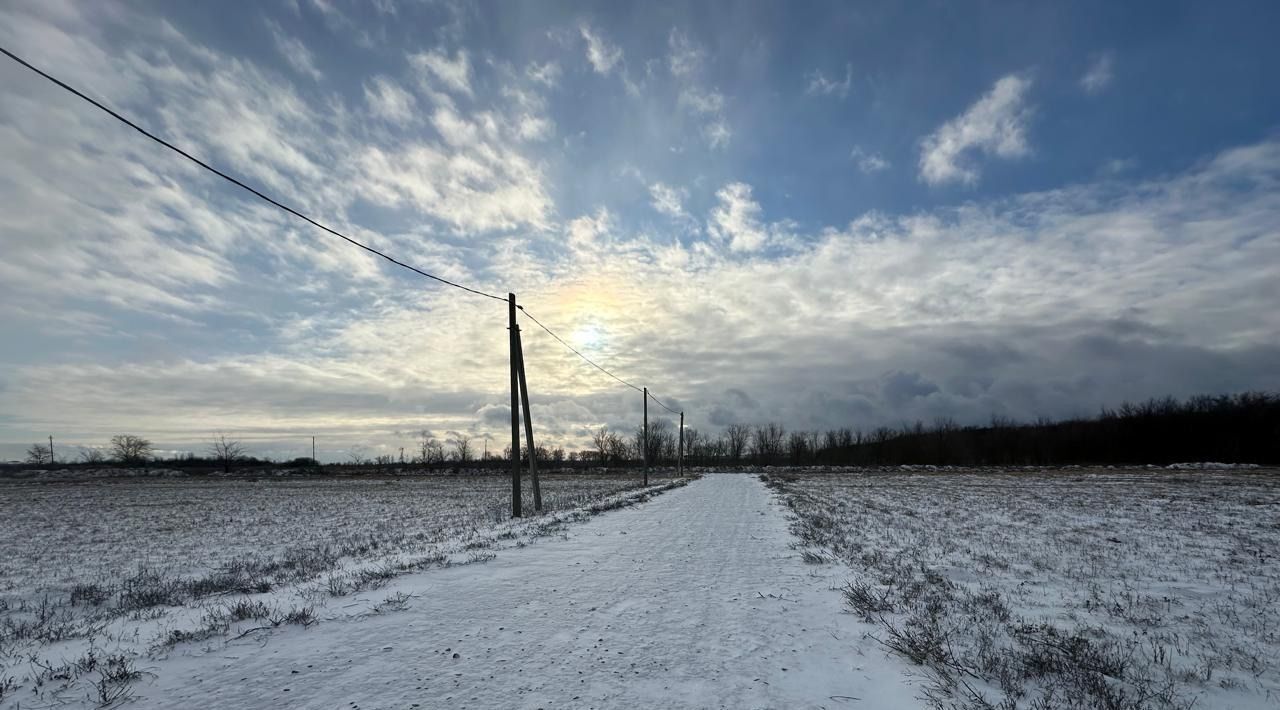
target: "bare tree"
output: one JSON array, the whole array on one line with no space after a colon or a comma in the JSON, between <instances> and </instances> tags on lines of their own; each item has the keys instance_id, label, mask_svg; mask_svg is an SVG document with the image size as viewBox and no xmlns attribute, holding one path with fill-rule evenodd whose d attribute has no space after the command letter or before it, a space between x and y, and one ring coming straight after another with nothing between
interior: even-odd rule
<instances>
[{"instance_id":1,"label":"bare tree","mask_svg":"<svg viewBox=\"0 0 1280 710\"><path fill-rule=\"evenodd\" d=\"M425 465L430 465L442 463L445 458L445 451L444 444L435 438L429 430L424 429L419 432L419 443L420 455L418 458L418 462Z\"/></svg>"},{"instance_id":2,"label":"bare tree","mask_svg":"<svg viewBox=\"0 0 1280 710\"><path fill-rule=\"evenodd\" d=\"M53 456L49 446L37 443L32 445L26 452L26 463L30 464L41 465L47 463L53 465Z\"/></svg>"},{"instance_id":3,"label":"bare tree","mask_svg":"<svg viewBox=\"0 0 1280 710\"><path fill-rule=\"evenodd\" d=\"M785 430L778 424L771 422L756 427L752 435L751 446L752 453L759 464L773 464L784 450Z\"/></svg>"},{"instance_id":4,"label":"bare tree","mask_svg":"<svg viewBox=\"0 0 1280 710\"><path fill-rule=\"evenodd\" d=\"M606 426L602 426L598 429L591 432L593 444L599 457L599 462L602 467L607 464L610 452L610 432Z\"/></svg>"},{"instance_id":5,"label":"bare tree","mask_svg":"<svg viewBox=\"0 0 1280 710\"><path fill-rule=\"evenodd\" d=\"M793 465L800 465L804 463L810 455L809 438L805 432L796 431L791 433L787 440L787 450Z\"/></svg>"},{"instance_id":6,"label":"bare tree","mask_svg":"<svg viewBox=\"0 0 1280 710\"><path fill-rule=\"evenodd\" d=\"M449 442L453 447L455 457L459 464L464 465L470 462L472 455L471 436L463 433L459 433Z\"/></svg>"},{"instance_id":7,"label":"bare tree","mask_svg":"<svg viewBox=\"0 0 1280 710\"><path fill-rule=\"evenodd\" d=\"M106 457L101 449L94 447L87 447L81 449L79 456L81 462L88 464L100 464L104 462Z\"/></svg>"},{"instance_id":8,"label":"bare tree","mask_svg":"<svg viewBox=\"0 0 1280 710\"><path fill-rule=\"evenodd\" d=\"M607 454L606 458L613 461L625 461L628 456L628 452L629 448L627 443L622 437L615 433L609 433L607 436Z\"/></svg>"},{"instance_id":9,"label":"bare tree","mask_svg":"<svg viewBox=\"0 0 1280 710\"><path fill-rule=\"evenodd\" d=\"M674 451L674 428L669 420L663 419L655 419L649 422L647 443L645 439L645 430L643 426L637 427L634 436L634 445L637 452L643 459L646 453L650 465L657 465L665 459L669 461Z\"/></svg>"},{"instance_id":10,"label":"bare tree","mask_svg":"<svg viewBox=\"0 0 1280 710\"><path fill-rule=\"evenodd\" d=\"M246 450L238 440L229 439L223 434L214 434L207 448L209 455L221 464L225 473L230 471L231 464L245 458Z\"/></svg>"},{"instance_id":11,"label":"bare tree","mask_svg":"<svg viewBox=\"0 0 1280 710\"><path fill-rule=\"evenodd\" d=\"M725 428L725 436L727 449L726 453L732 462L736 464L740 462L745 451L750 437L751 432L750 427L744 424L732 424Z\"/></svg>"},{"instance_id":12,"label":"bare tree","mask_svg":"<svg viewBox=\"0 0 1280 710\"><path fill-rule=\"evenodd\" d=\"M149 440L135 435L125 434L120 434L112 437L110 443L112 458L122 463L129 464L145 463L153 454L153 446Z\"/></svg>"},{"instance_id":13,"label":"bare tree","mask_svg":"<svg viewBox=\"0 0 1280 710\"><path fill-rule=\"evenodd\" d=\"M710 459L719 462L723 461L727 454L729 448L726 436L721 435L713 438L707 436L707 441L704 445L705 456Z\"/></svg>"},{"instance_id":14,"label":"bare tree","mask_svg":"<svg viewBox=\"0 0 1280 710\"><path fill-rule=\"evenodd\" d=\"M353 445L348 451L348 461L351 465L360 466L364 465L368 462L365 447L360 445Z\"/></svg>"},{"instance_id":15,"label":"bare tree","mask_svg":"<svg viewBox=\"0 0 1280 710\"><path fill-rule=\"evenodd\" d=\"M701 434L696 428L690 427L686 427L684 437L684 452L685 458L691 462L696 462L703 454L702 450L703 442Z\"/></svg>"}]
</instances>

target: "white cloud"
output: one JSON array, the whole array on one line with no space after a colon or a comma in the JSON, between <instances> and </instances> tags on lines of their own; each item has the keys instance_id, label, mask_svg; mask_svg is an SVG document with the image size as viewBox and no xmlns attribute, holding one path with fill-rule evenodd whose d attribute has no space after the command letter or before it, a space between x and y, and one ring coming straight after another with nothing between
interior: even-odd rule
<instances>
[{"instance_id":1,"label":"white cloud","mask_svg":"<svg viewBox=\"0 0 1280 710\"><path fill-rule=\"evenodd\" d=\"M1080 85L1085 92L1091 94L1098 94L1108 87L1113 79L1113 56L1109 51L1097 56L1086 73L1080 78Z\"/></svg>"},{"instance_id":2,"label":"white cloud","mask_svg":"<svg viewBox=\"0 0 1280 710\"><path fill-rule=\"evenodd\" d=\"M676 104L706 121L702 127L702 132L711 149L721 149L727 147L733 134L723 115L725 104L725 97L716 90L703 90L693 86L687 86L680 91Z\"/></svg>"},{"instance_id":3,"label":"white cloud","mask_svg":"<svg viewBox=\"0 0 1280 710\"><path fill-rule=\"evenodd\" d=\"M704 125L703 132L708 142L709 147L713 149L722 149L727 147L732 137L732 131L723 119L720 119Z\"/></svg>"},{"instance_id":4,"label":"white cloud","mask_svg":"<svg viewBox=\"0 0 1280 710\"><path fill-rule=\"evenodd\" d=\"M835 96L842 99L847 98L851 87L852 77L852 69L851 64L846 64L844 78L840 82L827 78L821 70L817 69L806 75L808 82L805 93L812 96Z\"/></svg>"},{"instance_id":5,"label":"white cloud","mask_svg":"<svg viewBox=\"0 0 1280 710\"><path fill-rule=\"evenodd\" d=\"M708 224L708 231L713 237L726 242L732 251L745 252L760 251L769 240L769 231L761 222L762 207L753 199L751 186L738 182L727 185L716 193L719 204L712 210Z\"/></svg>"},{"instance_id":6,"label":"white cloud","mask_svg":"<svg viewBox=\"0 0 1280 710\"><path fill-rule=\"evenodd\" d=\"M864 174L869 174L881 171L891 167L891 163L878 153L868 152L859 146L855 146L851 151L850 158L856 161L858 167Z\"/></svg>"},{"instance_id":7,"label":"white cloud","mask_svg":"<svg viewBox=\"0 0 1280 710\"><path fill-rule=\"evenodd\" d=\"M386 77L379 76L373 78L370 82L366 82L363 88L366 102L374 115L396 123L404 124L412 121L416 108L416 101L412 94L400 87L392 80Z\"/></svg>"},{"instance_id":8,"label":"white cloud","mask_svg":"<svg viewBox=\"0 0 1280 710\"><path fill-rule=\"evenodd\" d=\"M981 152L1003 158L1016 158L1029 154L1026 131L1031 112L1025 102L1025 96L1031 85L1031 80L1020 75L1008 75L997 81L994 87L961 115L945 123L936 131L923 139L919 165L921 180L932 185L954 182L974 184L980 175L968 156L970 152Z\"/></svg>"},{"instance_id":9,"label":"white cloud","mask_svg":"<svg viewBox=\"0 0 1280 710\"><path fill-rule=\"evenodd\" d=\"M767 212L742 182L722 187L704 217L709 240L674 239L668 224L648 235L603 208L571 220L557 218L548 176L560 166L522 152L523 116L541 116L535 96L483 97L473 112L416 99L435 133L390 123L368 130L362 97L306 96L272 71L158 30L149 13L113 9L118 21L86 3L66 6L82 20L52 26L18 5L0 7L0 35L38 64L54 65L203 157L300 201L324 221L434 273L501 294L509 284L540 319L564 334L587 322L599 333L600 362L685 403L689 425L711 430L734 418L786 420L789 428L866 427L944 416L981 423L993 412L1027 418L1088 412L1126 398L1235 389L1280 389L1280 310L1280 142L1268 141L1208 156L1184 174L1138 182L1127 174L1060 189L895 215L868 215L840 228L813 227L779 259L775 251L793 228ZM393 454L398 430L494 430L483 414L507 401L505 312L491 301L392 276L358 250L234 194L79 106L50 98L47 85L18 79L0 86L0 145L5 146L0 203L24 208L0 210L0 331L32 335L0 358L0 440L23 442L48 433L93 444L119 431L135 431L171 448L234 425L263 454L268 440L300 441L319 430L323 449L359 442ZM549 443L582 444L587 426L635 427L635 395L576 358L532 326L525 343L528 366L539 382L535 424ZM653 208L690 211L690 199L677 185L644 181ZM382 205L419 227L363 231L349 212L364 215ZM752 381L750 406L731 409L734 381ZM717 117L682 106L698 128Z\"/></svg>"},{"instance_id":10,"label":"white cloud","mask_svg":"<svg viewBox=\"0 0 1280 710\"><path fill-rule=\"evenodd\" d=\"M724 106L724 96L715 90L701 91L692 87L682 89L679 95L678 104L698 114L719 114Z\"/></svg>"},{"instance_id":11,"label":"white cloud","mask_svg":"<svg viewBox=\"0 0 1280 710\"><path fill-rule=\"evenodd\" d=\"M528 114L524 114L517 121L516 133L521 140L534 141L548 140L554 133L554 123L547 118Z\"/></svg>"},{"instance_id":12,"label":"white cloud","mask_svg":"<svg viewBox=\"0 0 1280 710\"><path fill-rule=\"evenodd\" d=\"M1130 158L1115 158L1106 161L1099 170L1104 175L1118 175L1133 170L1137 165L1136 159Z\"/></svg>"},{"instance_id":13,"label":"white cloud","mask_svg":"<svg viewBox=\"0 0 1280 710\"><path fill-rule=\"evenodd\" d=\"M272 34L277 51L295 71L316 81L322 80L323 74L316 68L314 57L308 48L299 40L286 34L283 29L278 23L268 20L266 23Z\"/></svg>"},{"instance_id":14,"label":"white cloud","mask_svg":"<svg viewBox=\"0 0 1280 710\"><path fill-rule=\"evenodd\" d=\"M674 27L670 33L668 39L669 54L668 59L668 65L672 74L679 77L686 76L696 72L700 67L706 55L705 51L690 40L684 31Z\"/></svg>"},{"instance_id":15,"label":"white cloud","mask_svg":"<svg viewBox=\"0 0 1280 710\"><path fill-rule=\"evenodd\" d=\"M683 188L679 189L673 188L661 182L657 182L649 186L650 195L652 200L652 205L656 211L674 218L681 218L687 216L682 203L688 193Z\"/></svg>"},{"instance_id":16,"label":"white cloud","mask_svg":"<svg viewBox=\"0 0 1280 710\"><path fill-rule=\"evenodd\" d=\"M552 209L551 201L544 188L541 171L533 164L498 141L485 126L442 109L432 118L448 144L448 148L417 141L407 141L391 150L367 147L358 159L361 180L357 186L363 196L378 204L409 207L442 220L465 232L505 231L520 227L545 228Z\"/></svg>"},{"instance_id":17,"label":"white cloud","mask_svg":"<svg viewBox=\"0 0 1280 710\"><path fill-rule=\"evenodd\" d=\"M570 244L577 249L584 249L596 246L599 238L609 233L612 221L612 217L607 209L601 208L593 215L586 215L573 219L568 223L567 228Z\"/></svg>"},{"instance_id":18,"label":"white cloud","mask_svg":"<svg viewBox=\"0 0 1280 710\"><path fill-rule=\"evenodd\" d=\"M554 61L549 61L543 64L531 63L525 68L525 73L528 78L533 81L549 88L557 85L562 72L560 65Z\"/></svg>"},{"instance_id":19,"label":"white cloud","mask_svg":"<svg viewBox=\"0 0 1280 710\"><path fill-rule=\"evenodd\" d=\"M679 88L677 95L677 107L686 111L701 122L701 132L709 147L714 150L727 148L732 136L732 132L725 117L726 99L718 90L701 85L695 78L706 54L705 50L690 40L683 30L675 27L668 36L669 54L667 58L667 65ZM658 62L651 62L646 65L648 75L652 77ZM629 91L639 96L638 86L633 92L629 83Z\"/></svg>"},{"instance_id":20,"label":"white cloud","mask_svg":"<svg viewBox=\"0 0 1280 710\"><path fill-rule=\"evenodd\" d=\"M441 82L447 87L458 93L468 96L472 95L470 62L466 50L458 50L452 58L446 53L439 50L433 50L412 55L408 58L412 66L420 72Z\"/></svg>"},{"instance_id":21,"label":"white cloud","mask_svg":"<svg viewBox=\"0 0 1280 710\"><path fill-rule=\"evenodd\" d=\"M622 50L615 45L610 44L595 30L584 22L579 25L579 31L587 45L587 57L590 64L597 73L604 75L610 74L623 56Z\"/></svg>"}]
</instances>

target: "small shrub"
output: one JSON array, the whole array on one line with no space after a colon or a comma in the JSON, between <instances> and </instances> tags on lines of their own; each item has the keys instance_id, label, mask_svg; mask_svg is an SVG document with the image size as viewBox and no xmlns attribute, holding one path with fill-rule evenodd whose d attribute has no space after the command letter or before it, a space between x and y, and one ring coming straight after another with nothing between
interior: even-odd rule
<instances>
[{"instance_id":1,"label":"small shrub","mask_svg":"<svg viewBox=\"0 0 1280 710\"><path fill-rule=\"evenodd\" d=\"M348 575L341 573L335 573L328 576L326 583L326 588L329 595L333 597L340 597L348 594L352 591L352 587Z\"/></svg>"},{"instance_id":2,"label":"small shrub","mask_svg":"<svg viewBox=\"0 0 1280 710\"><path fill-rule=\"evenodd\" d=\"M851 582L843 590L846 600L850 605L865 621L870 622L880 613L891 612L895 609L889 599L890 589L878 589L865 582Z\"/></svg>"},{"instance_id":3,"label":"small shrub","mask_svg":"<svg viewBox=\"0 0 1280 710\"><path fill-rule=\"evenodd\" d=\"M226 608L226 612L231 621L241 621L253 619L265 619L270 617L273 610L261 601L250 600L246 598L230 604Z\"/></svg>"},{"instance_id":4,"label":"small shrub","mask_svg":"<svg viewBox=\"0 0 1280 710\"><path fill-rule=\"evenodd\" d=\"M157 571L141 568L135 575L124 580L119 593L118 604L122 610L140 610L158 606L172 606L182 603L181 585L178 580L168 579Z\"/></svg>"},{"instance_id":5,"label":"small shrub","mask_svg":"<svg viewBox=\"0 0 1280 710\"><path fill-rule=\"evenodd\" d=\"M131 697L130 688L131 684L141 676L141 672L137 671L134 667L132 659L122 654L116 654L108 657L99 667L99 679L95 684L98 694L99 706L110 706L127 700Z\"/></svg>"},{"instance_id":6,"label":"small shrub","mask_svg":"<svg viewBox=\"0 0 1280 710\"><path fill-rule=\"evenodd\" d=\"M352 587L354 591L361 591L380 588L397 575L395 568L388 566L358 569L353 575Z\"/></svg>"},{"instance_id":7,"label":"small shrub","mask_svg":"<svg viewBox=\"0 0 1280 710\"><path fill-rule=\"evenodd\" d=\"M73 586L70 593L70 602L71 606L86 605L97 607L101 605L111 597L111 591L104 586L94 583L78 583Z\"/></svg>"},{"instance_id":8,"label":"small shrub","mask_svg":"<svg viewBox=\"0 0 1280 710\"><path fill-rule=\"evenodd\" d=\"M825 564L830 561L822 554L812 550L806 549L801 552L801 558L805 563L817 565L820 564Z\"/></svg>"},{"instance_id":9,"label":"small shrub","mask_svg":"<svg viewBox=\"0 0 1280 710\"><path fill-rule=\"evenodd\" d=\"M308 627L317 622L313 607L306 606L304 607L294 607L284 612L280 612L274 615L270 619L270 623L274 626L279 626L287 624L292 625L300 625L304 627Z\"/></svg>"},{"instance_id":10,"label":"small shrub","mask_svg":"<svg viewBox=\"0 0 1280 710\"><path fill-rule=\"evenodd\" d=\"M407 609L408 602L413 596L403 592L398 592L386 597L374 607L373 611L380 614L395 611L402 611Z\"/></svg>"}]
</instances>

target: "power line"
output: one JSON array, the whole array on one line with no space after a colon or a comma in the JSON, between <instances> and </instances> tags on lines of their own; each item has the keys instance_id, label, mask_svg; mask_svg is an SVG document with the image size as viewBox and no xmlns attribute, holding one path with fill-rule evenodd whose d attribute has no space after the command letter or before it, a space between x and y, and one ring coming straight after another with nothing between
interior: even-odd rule
<instances>
[{"instance_id":1,"label":"power line","mask_svg":"<svg viewBox=\"0 0 1280 710\"><path fill-rule=\"evenodd\" d=\"M265 194L234 177L212 166L182 149L150 132L129 119L63 81L42 70L0 45L0 52L17 63L98 109L142 135L228 182L246 191L264 201L322 230L391 263L438 282L473 294L504 302L506 298L475 289L432 274L405 263L325 225L289 206ZM624 380L584 355L539 321L522 306L518 306L522 313L578 357L620 383L637 391L644 393L644 389ZM649 398L672 414L680 414L650 393Z\"/></svg>"},{"instance_id":2,"label":"power line","mask_svg":"<svg viewBox=\"0 0 1280 710\"><path fill-rule=\"evenodd\" d=\"M654 395L652 391L649 391L648 397L671 414L678 415L682 413L668 406L662 402Z\"/></svg>"},{"instance_id":3,"label":"power line","mask_svg":"<svg viewBox=\"0 0 1280 710\"><path fill-rule=\"evenodd\" d=\"M59 79L41 70L5 48L0 46L0 51L14 61L97 108L146 137L176 153L204 169L245 190L264 201L301 219L322 230L340 238L351 244L401 267L433 280L470 293L505 302L505 298L468 287L429 273L398 260L380 251L355 240L268 196L234 177L215 168L178 147L153 134L132 121Z\"/></svg>"},{"instance_id":4,"label":"power line","mask_svg":"<svg viewBox=\"0 0 1280 710\"><path fill-rule=\"evenodd\" d=\"M522 306L516 307L527 317L567 348L583 360L602 372L626 386L631 388L642 393L644 389L624 380L584 355L539 321Z\"/></svg>"},{"instance_id":5,"label":"power line","mask_svg":"<svg viewBox=\"0 0 1280 710\"><path fill-rule=\"evenodd\" d=\"M624 380L587 357L538 320L521 305L516 306L522 313L577 356L592 366L626 386L644 394L645 389ZM673 409L662 402L650 390L647 397L672 414L680 414L678 410Z\"/></svg>"}]
</instances>

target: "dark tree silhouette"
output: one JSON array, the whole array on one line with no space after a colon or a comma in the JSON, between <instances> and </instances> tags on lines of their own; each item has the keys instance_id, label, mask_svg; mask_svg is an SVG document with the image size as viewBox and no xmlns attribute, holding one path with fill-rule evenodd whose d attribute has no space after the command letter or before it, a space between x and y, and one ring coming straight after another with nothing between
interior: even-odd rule
<instances>
[{"instance_id":1,"label":"dark tree silhouette","mask_svg":"<svg viewBox=\"0 0 1280 710\"><path fill-rule=\"evenodd\" d=\"M212 438L207 448L209 455L221 464L225 473L229 472L232 464L246 457L246 450L240 442L233 439L228 439L224 434L216 434Z\"/></svg>"},{"instance_id":2,"label":"dark tree silhouette","mask_svg":"<svg viewBox=\"0 0 1280 710\"><path fill-rule=\"evenodd\" d=\"M29 448L26 453L26 463L36 465L53 464L53 457L49 446L44 444L36 443Z\"/></svg>"},{"instance_id":3,"label":"dark tree silhouette","mask_svg":"<svg viewBox=\"0 0 1280 710\"><path fill-rule=\"evenodd\" d=\"M449 441L453 448L455 458L459 464L466 465L472 460L472 437L463 433L459 433Z\"/></svg>"},{"instance_id":4,"label":"dark tree silhouette","mask_svg":"<svg viewBox=\"0 0 1280 710\"><path fill-rule=\"evenodd\" d=\"M132 464L145 463L153 454L153 446L149 440L135 435L127 434L119 434L112 437L110 444L113 459L124 464Z\"/></svg>"},{"instance_id":5,"label":"dark tree silhouette","mask_svg":"<svg viewBox=\"0 0 1280 710\"><path fill-rule=\"evenodd\" d=\"M726 447L726 454L732 463L736 464L741 461L751 435L751 428L744 424L732 424L726 427L724 434Z\"/></svg>"}]
</instances>

